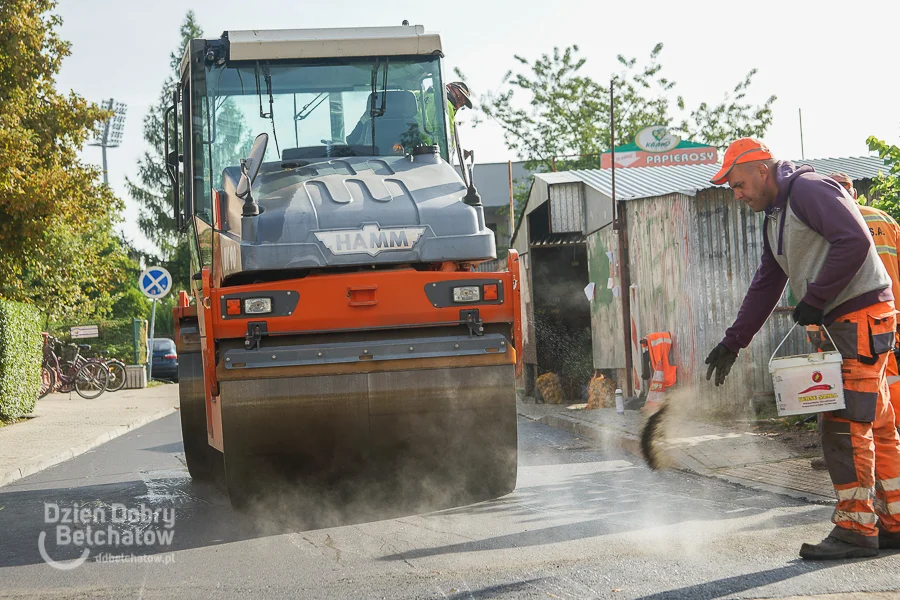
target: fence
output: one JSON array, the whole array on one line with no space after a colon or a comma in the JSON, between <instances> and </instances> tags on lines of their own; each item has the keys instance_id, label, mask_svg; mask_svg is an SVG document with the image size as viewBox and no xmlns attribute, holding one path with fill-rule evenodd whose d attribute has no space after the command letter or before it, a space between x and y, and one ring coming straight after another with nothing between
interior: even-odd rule
<instances>
[{"instance_id":1,"label":"fence","mask_svg":"<svg viewBox=\"0 0 900 600\"><path fill-rule=\"evenodd\" d=\"M144 364L147 360L147 350L148 324L146 320L127 318L116 320L95 320L77 321L53 324L50 328L50 333L64 342L91 344L92 352L101 351L128 364ZM71 328L77 326L90 326L95 324L98 329L98 338L74 339L71 336Z\"/></svg>"}]
</instances>

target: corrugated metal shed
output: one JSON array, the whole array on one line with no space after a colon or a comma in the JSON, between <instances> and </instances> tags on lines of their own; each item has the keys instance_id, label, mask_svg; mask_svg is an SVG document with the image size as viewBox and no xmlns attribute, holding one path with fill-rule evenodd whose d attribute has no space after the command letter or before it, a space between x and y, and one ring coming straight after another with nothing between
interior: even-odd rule
<instances>
[{"instance_id":1,"label":"corrugated metal shed","mask_svg":"<svg viewBox=\"0 0 900 600\"><path fill-rule=\"evenodd\" d=\"M586 236L578 231L574 233L551 233L542 238L535 238L531 240L531 247L543 247L566 246L581 244L586 243Z\"/></svg>"},{"instance_id":2,"label":"corrugated metal shed","mask_svg":"<svg viewBox=\"0 0 900 600\"><path fill-rule=\"evenodd\" d=\"M855 180L862 179L872 179L880 172L889 173L889 169L885 166L884 161L877 157L872 156L868 157L832 158L801 160L791 161L798 165L809 164L819 173L828 174L836 172L843 172Z\"/></svg>"},{"instance_id":3,"label":"corrugated metal shed","mask_svg":"<svg viewBox=\"0 0 900 600\"><path fill-rule=\"evenodd\" d=\"M485 207L504 207L509 205L509 182L508 163L477 163L474 168L474 182L480 194ZM525 169L525 161L512 162L513 172L513 188L520 182L527 182L533 173ZM457 164L454 168L459 174L460 170Z\"/></svg>"},{"instance_id":4,"label":"corrugated metal shed","mask_svg":"<svg viewBox=\"0 0 900 600\"><path fill-rule=\"evenodd\" d=\"M721 165L678 165L676 166L625 168L616 170L616 195L619 200L637 199L679 193L687 195L695 195L698 191L717 187L709 183L710 178L716 174ZM847 173L852 179L872 179L880 172L889 172L882 160L877 157L850 157L801 160L791 161L797 164L808 164L820 173L829 174L837 171ZM581 181L610 197L612 193L610 169L598 170L579 170L554 173L540 173L534 175L551 185Z\"/></svg>"},{"instance_id":5,"label":"corrugated metal shed","mask_svg":"<svg viewBox=\"0 0 900 600\"><path fill-rule=\"evenodd\" d=\"M616 196L618 200L637 199L678 193L693 195L699 190L713 187L708 181L719 169L719 165L677 165L679 166L626 168L616 170ZM611 170L577 170L569 173L607 196L611 196L612 192Z\"/></svg>"},{"instance_id":6,"label":"corrugated metal shed","mask_svg":"<svg viewBox=\"0 0 900 600\"><path fill-rule=\"evenodd\" d=\"M716 388L706 381L705 356L715 347L733 321L757 268L762 250L762 217L741 203L734 202L729 190L719 187L704 190L695 195L673 194L626 202L630 252L632 332L639 338L655 331L668 331L675 337L674 353L678 371L679 388L693 407L705 410L735 411L754 398L772 395L772 382L767 368L769 356L792 327L791 312L784 298L748 348L742 352L723 388ZM602 370L623 367L621 300L606 289L610 276L614 285L620 285L617 235L609 226L588 237L588 262L591 281L600 287L591 304L594 367ZM781 352L785 355L809 352L802 329L794 333ZM633 352L635 385L639 387L640 352L635 345Z\"/></svg>"},{"instance_id":7,"label":"corrugated metal shed","mask_svg":"<svg viewBox=\"0 0 900 600\"><path fill-rule=\"evenodd\" d=\"M551 186L549 191L550 201L550 230L555 233L584 232L584 202L583 183L574 183L560 184Z\"/></svg>"}]
</instances>

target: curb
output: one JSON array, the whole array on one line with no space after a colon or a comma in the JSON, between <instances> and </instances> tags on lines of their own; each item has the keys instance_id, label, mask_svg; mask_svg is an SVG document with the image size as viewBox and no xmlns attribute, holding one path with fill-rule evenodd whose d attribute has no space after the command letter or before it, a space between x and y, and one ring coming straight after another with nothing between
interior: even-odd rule
<instances>
[{"instance_id":1,"label":"curb","mask_svg":"<svg viewBox=\"0 0 900 600\"><path fill-rule=\"evenodd\" d=\"M119 426L102 434L90 442L65 450L49 457L31 461L22 466L5 473L0 474L0 487L4 486L85 453L132 430L167 416L178 411L174 406L140 418L128 424Z\"/></svg>"},{"instance_id":2,"label":"curb","mask_svg":"<svg viewBox=\"0 0 900 600\"><path fill-rule=\"evenodd\" d=\"M560 415L548 415L537 417L517 410L519 416L548 426L564 430L583 439L596 443L605 448L619 449L643 461L639 438L629 433L584 422L580 420ZM672 469L695 474L705 477L716 478L732 484L748 488L786 496L812 503L834 505L834 498L822 496L817 494L771 485L756 481L726 475L707 468L683 451L675 450L672 455Z\"/></svg>"}]
</instances>

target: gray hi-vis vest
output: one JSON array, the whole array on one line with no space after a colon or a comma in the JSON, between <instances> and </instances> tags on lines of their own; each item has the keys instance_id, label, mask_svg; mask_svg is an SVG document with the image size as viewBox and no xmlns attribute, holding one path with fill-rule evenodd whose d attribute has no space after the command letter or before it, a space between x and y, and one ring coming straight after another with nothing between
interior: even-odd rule
<instances>
[{"instance_id":1,"label":"gray hi-vis vest","mask_svg":"<svg viewBox=\"0 0 900 600\"><path fill-rule=\"evenodd\" d=\"M766 231L768 243L774 257L788 277L791 292L798 301L804 299L809 284L815 281L826 259L830 246L827 240L801 220L792 210L789 197L783 210L776 210L766 217ZM847 301L866 293L891 287L891 280L876 251L874 244L871 243L867 258L860 269L849 283L837 296L826 303L824 311L826 315L833 309ZM779 231L783 217L785 221L781 244L781 253L779 253Z\"/></svg>"}]
</instances>

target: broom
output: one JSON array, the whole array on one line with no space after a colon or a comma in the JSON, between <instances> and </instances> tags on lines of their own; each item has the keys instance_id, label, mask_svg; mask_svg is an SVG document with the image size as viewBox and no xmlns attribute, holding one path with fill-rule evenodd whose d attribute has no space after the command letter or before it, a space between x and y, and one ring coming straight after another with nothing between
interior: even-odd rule
<instances>
[{"instance_id":1,"label":"broom","mask_svg":"<svg viewBox=\"0 0 900 600\"><path fill-rule=\"evenodd\" d=\"M666 416L668 412L669 403L666 402L653 414L647 419L642 429L640 439L641 452L648 466L652 470L659 470L669 465L669 458L664 452L662 446L666 436L665 431Z\"/></svg>"}]
</instances>

